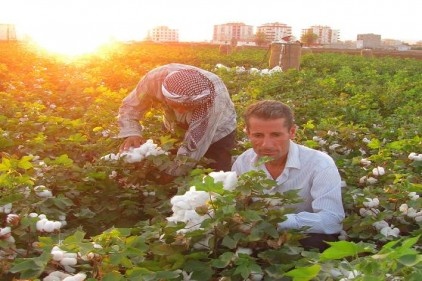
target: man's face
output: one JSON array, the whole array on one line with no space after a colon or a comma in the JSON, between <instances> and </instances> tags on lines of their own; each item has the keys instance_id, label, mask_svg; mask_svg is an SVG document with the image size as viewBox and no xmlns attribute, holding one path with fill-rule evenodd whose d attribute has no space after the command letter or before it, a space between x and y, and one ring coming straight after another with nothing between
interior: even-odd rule
<instances>
[{"instance_id":1,"label":"man's face","mask_svg":"<svg viewBox=\"0 0 422 281\"><path fill-rule=\"evenodd\" d=\"M252 144L252 146L255 152L260 157L268 156L273 158L276 163L278 159L286 159L289 149L290 140L294 138L296 130L295 126L289 129L285 126L284 118L266 120L254 117L249 118L249 127L247 130L247 134Z\"/></svg>"}]
</instances>

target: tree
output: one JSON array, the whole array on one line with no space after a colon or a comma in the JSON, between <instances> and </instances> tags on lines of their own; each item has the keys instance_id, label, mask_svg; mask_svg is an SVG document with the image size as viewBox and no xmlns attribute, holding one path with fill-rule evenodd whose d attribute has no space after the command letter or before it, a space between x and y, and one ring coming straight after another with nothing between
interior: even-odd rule
<instances>
[{"instance_id":1,"label":"tree","mask_svg":"<svg viewBox=\"0 0 422 281\"><path fill-rule=\"evenodd\" d=\"M264 46L268 44L268 41L267 40L264 32L258 31L255 35L255 42L257 46Z\"/></svg>"},{"instance_id":2,"label":"tree","mask_svg":"<svg viewBox=\"0 0 422 281\"><path fill-rule=\"evenodd\" d=\"M314 33L313 33L312 29L308 29L303 35L302 33L301 39L301 43L302 41L305 46L310 46L317 42L318 36L318 35Z\"/></svg>"}]
</instances>

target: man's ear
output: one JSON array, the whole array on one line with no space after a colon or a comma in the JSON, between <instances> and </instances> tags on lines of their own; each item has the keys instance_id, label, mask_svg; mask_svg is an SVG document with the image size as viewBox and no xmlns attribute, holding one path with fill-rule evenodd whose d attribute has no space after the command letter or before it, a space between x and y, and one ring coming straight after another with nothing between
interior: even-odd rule
<instances>
[{"instance_id":1,"label":"man's ear","mask_svg":"<svg viewBox=\"0 0 422 281\"><path fill-rule=\"evenodd\" d=\"M295 137L298 126L297 125L293 125L290 130L289 135L290 133L290 138L292 141Z\"/></svg>"}]
</instances>

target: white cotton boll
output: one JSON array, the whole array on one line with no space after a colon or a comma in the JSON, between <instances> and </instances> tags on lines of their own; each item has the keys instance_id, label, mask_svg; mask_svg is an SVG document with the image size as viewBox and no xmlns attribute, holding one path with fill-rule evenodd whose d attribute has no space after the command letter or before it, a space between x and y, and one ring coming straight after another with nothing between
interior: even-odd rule
<instances>
[{"instance_id":1,"label":"white cotton boll","mask_svg":"<svg viewBox=\"0 0 422 281\"><path fill-rule=\"evenodd\" d=\"M410 200L414 201L418 199L419 197L419 195L415 192L409 192L408 197L409 195Z\"/></svg>"},{"instance_id":2,"label":"white cotton boll","mask_svg":"<svg viewBox=\"0 0 422 281\"><path fill-rule=\"evenodd\" d=\"M329 146L330 151L331 150L334 150L342 145L339 144L333 144Z\"/></svg>"},{"instance_id":3,"label":"white cotton boll","mask_svg":"<svg viewBox=\"0 0 422 281\"><path fill-rule=\"evenodd\" d=\"M9 213L11 212L12 207L12 203L7 203L9 204L6 204L2 206L0 206L0 213L10 214Z\"/></svg>"},{"instance_id":4,"label":"white cotton boll","mask_svg":"<svg viewBox=\"0 0 422 281\"><path fill-rule=\"evenodd\" d=\"M65 252L63 256L65 258L71 258L76 259L77 257L77 253L71 253Z\"/></svg>"},{"instance_id":5,"label":"white cotton boll","mask_svg":"<svg viewBox=\"0 0 422 281\"><path fill-rule=\"evenodd\" d=\"M367 176L364 176L359 179L359 183L362 184L366 182L367 178Z\"/></svg>"},{"instance_id":6,"label":"white cotton boll","mask_svg":"<svg viewBox=\"0 0 422 281\"><path fill-rule=\"evenodd\" d=\"M259 69L257 68L253 68L253 67L249 69L249 73L251 74L255 74L259 73Z\"/></svg>"},{"instance_id":7,"label":"white cotton boll","mask_svg":"<svg viewBox=\"0 0 422 281\"><path fill-rule=\"evenodd\" d=\"M70 276L70 274L63 272L59 271L56 271L52 272L48 275L51 276L60 278L60 280L61 280L69 276Z\"/></svg>"},{"instance_id":8,"label":"white cotton boll","mask_svg":"<svg viewBox=\"0 0 422 281\"><path fill-rule=\"evenodd\" d=\"M64 265L63 266L67 265L68 266L73 266L77 264L77 262L76 258L70 257L64 257L60 260L60 264Z\"/></svg>"},{"instance_id":9,"label":"white cotton boll","mask_svg":"<svg viewBox=\"0 0 422 281\"><path fill-rule=\"evenodd\" d=\"M219 172L212 172L208 175L214 178L214 182L222 182L223 184L223 188L226 190L230 191L234 190L236 186L238 181L236 172L232 171L226 172L221 171Z\"/></svg>"},{"instance_id":10,"label":"white cotton boll","mask_svg":"<svg viewBox=\"0 0 422 281\"><path fill-rule=\"evenodd\" d=\"M365 143L369 143L370 141L370 139L369 139L365 137L364 139L363 137L362 141Z\"/></svg>"},{"instance_id":11,"label":"white cotton boll","mask_svg":"<svg viewBox=\"0 0 422 281\"><path fill-rule=\"evenodd\" d=\"M380 230L380 232L381 234L386 237L390 236L397 237L399 236L400 231L398 228L386 227L385 227Z\"/></svg>"},{"instance_id":12,"label":"white cotton boll","mask_svg":"<svg viewBox=\"0 0 422 281\"><path fill-rule=\"evenodd\" d=\"M399 211L403 213L403 214L407 214L408 210L408 205L406 204L401 204L400 208L399 206Z\"/></svg>"},{"instance_id":13,"label":"white cotton boll","mask_svg":"<svg viewBox=\"0 0 422 281\"><path fill-rule=\"evenodd\" d=\"M230 70L230 68L220 63L219 63L217 64L216 65L216 69L221 69Z\"/></svg>"},{"instance_id":14,"label":"white cotton boll","mask_svg":"<svg viewBox=\"0 0 422 281\"><path fill-rule=\"evenodd\" d=\"M318 142L322 139L320 137L316 136L315 135L312 139L317 142Z\"/></svg>"},{"instance_id":15,"label":"white cotton boll","mask_svg":"<svg viewBox=\"0 0 422 281\"><path fill-rule=\"evenodd\" d=\"M269 72L271 74L282 72L282 68L280 66L276 66L272 68Z\"/></svg>"},{"instance_id":16,"label":"white cotton boll","mask_svg":"<svg viewBox=\"0 0 422 281\"><path fill-rule=\"evenodd\" d=\"M362 217L375 216L380 212L378 209L370 208L372 209L360 208L359 212Z\"/></svg>"},{"instance_id":17,"label":"white cotton boll","mask_svg":"<svg viewBox=\"0 0 422 281\"><path fill-rule=\"evenodd\" d=\"M14 237L10 235L10 236L7 237L4 241L5 241L11 244L15 243L15 241Z\"/></svg>"},{"instance_id":18,"label":"white cotton boll","mask_svg":"<svg viewBox=\"0 0 422 281\"><path fill-rule=\"evenodd\" d=\"M381 176L385 174L385 171L383 167L377 166L379 167L374 168L372 171L374 176Z\"/></svg>"},{"instance_id":19,"label":"white cotton boll","mask_svg":"<svg viewBox=\"0 0 422 281\"><path fill-rule=\"evenodd\" d=\"M76 269L68 265L63 265L64 270L67 272L72 273L76 272Z\"/></svg>"},{"instance_id":20,"label":"white cotton boll","mask_svg":"<svg viewBox=\"0 0 422 281\"><path fill-rule=\"evenodd\" d=\"M252 249L249 248L239 247L236 251L235 255L238 256L238 254L242 254L251 255L253 253Z\"/></svg>"},{"instance_id":21,"label":"white cotton boll","mask_svg":"<svg viewBox=\"0 0 422 281\"><path fill-rule=\"evenodd\" d=\"M343 188L347 187L347 185L346 181L342 180L341 183L341 187Z\"/></svg>"},{"instance_id":22,"label":"white cotton boll","mask_svg":"<svg viewBox=\"0 0 422 281\"><path fill-rule=\"evenodd\" d=\"M269 70L270 69L262 69L260 72L261 75L268 75L270 73Z\"/></svg>"},{"instance_id":23,"label":"white cotton boll","mask_svg":"<svg viewBox=\"0 0 422 281\"><path fill-rule=\"evenodd\" d=\"M363 205L366 207L372 208L373 207L377 207L379 205L379 201L378 198L370 199L372 198L364 198L368 201L364 202L363 201Z\"/></svg>"},{"instance_id":24,"label":"white cotton boll","mask_svg":"<svg viewBox=\"0 0 422 281\"><path fill-rule=\"evenodd\" d=\"M54 250L56 251L52 251L51 254L53 256L53 260L58 261L63 260L61 259L65 256L64 255L65 252L61 250Z\"/></svg>"},{"instance_id":25,"label":"white cotton boll","mask_svg":"<svg viewBox=\"0 0 422 281\"><path fill-rule=\"evenodd\" d=\"M62 280L64 281L82 281L86 279L86 274L84 273L77 273L76 275L67 277Z\"/></svg>"},{"instance_id":26,"label":"white cotton boll","mask_svg":"<svg viewBox=\"0 0 422 281\"><path fill-rule=\"evenodd\" d=\"M339 234L338 239L343 241L347 240L348 236L346 231L342 230L340 232L340 236Z\"/></svg>"},{"instance_id":27,"label":"white cotton boll","mask_svg":"<svg viewBox=\"0 0 422 281\"><path fill-rule=\"evenodd\" d=\"M54 221L48 221L48 220L44 223L43 227L43 231L47 232L51 232L55 231L55 226Z\"/></svg>"},{"instance_id":28,"label":"white cotton boll","mask_svg":"<svg viewBox=\"0 0 422 281\"><path fill-rule=\"evenodd\" d=\"M417 216L413 219L417 222L422 222L422 215L418 216Z\"/></svg>"},{"instance_id":29,"label":"white cotton boll","mask_svg":"<svg viewBox=\"0 0 422 281\"><path fill-rule=\"evenodd\" d=\"M389 227L389 224L384 220L380 221L378 221L372 224L372 226L374 226L378 231L386 227Z\"/></svg>"},{"instance_id":30,"label":"white cotton boll","mask_svg":"<svg viewBox=\"0 0 422 281\"><path fill-rule=\"evenodd\" d=\"M328 130L327 133L327 135L332 136L338 135L338 133L339 132L335 131Z\"/></svg>"},{"instance_id":31,"label":"white cotton boll","mask_svg":"<svg viewBox=\"0 0 422 281\"><path fill-rule=\"evenodd\" d=\"M47 219L46 215L44 214L39 214L38 217L40 219Z\"/></svg>"},{"instance_id":32,"label":"white cotton boll","mask_svg":"<svg viewBox=\"0 0 422 281\"><path fill-rule=\"evenodd\" d=\"M183 210L187 210L192 209L192 206L190 204L187 200L180 200L173 204L172 210L174 211Z\"/></svg>"},{"instance_id":33,"label":"white cotton boll","mask_svg":"<svg viewBox=\"0 0 422 281\"><path fill-rule=\"evenodd\" d=\"M43 278L43 281L61 281L65 278L71 275L57 271L54 271L47 276ZM58 273L62 273L64 275L62 275Z\"/></svg>"},{"instance_id":34,"label":"white cotton boll","mask_svg":"<svg viewBox=\"0 0 422 281\"><path fill-rule=\"evenodd\" d=\"M28 216L33 218L38 217L38 214L36 213L30 213Z\"/></svg>"},{"instance_id":35,"label":"white cotton boll","mask_svg":"<svg viewBox=\"0 0 422 281\"><path fill-rule=\"evenodd\" d=\"M36 225L36 229L39 231L43 232L44 231L44 227L47 221L48 223L48 220L46 219L42 219L38 221L37 221Z\"/></svg>"},{"instance_id":36,"label":"white cotton boll","mask_svg":"<svg viewBox=\"0 0 422 281\"><path fill-rule=\"evenodd\" d=\"M373 163L369 160L365 158L363 158L360 160L360 164L364 166L368 166L372 164Z\"/></svg>"},{"instance_id":37,"label":"white cotton boll","mask_svg":"<svg viewBox=\"0 0 422 281\"><path fill-rule=\"evenodd\" d=\"M408 208L407 212L407 216L412 218L417 216L418 213L414 208L410 207L411 208Z\"/></svg>"},{"instance_id":38,"label":"white cotton boll","mask_svg":"<svg viewBox=\"0 0 422 281\"><path fill-rule=\"evenodd\" d=\"M103 248L100 244L94 243L93 242L93 247L96 249L102 249Z\"/></svg>"},{"instance_id":39,"label":"white cotton boll","mask_svg":"<svg viewBox=\"0 0 422 281\"><path fill-rule=\"evenodd\" d=\"M34 190L37 196L44 198L47 198L52 197L52 192L49 190L43 185L39 185L34 187Z\"/></svg>"},{"instance_id":40,"label":"white cotton boll","mask_svg":"<svg viewBox=\"0 0 422 281\"><path fill-rule=\"evenodd\" d=\"M103 160L110 161L117 161L120 157L120 155L118 154L111 153L106 155L100 158Z\"/></svg>"},{"instance_id":41,"label":"white cotton boll","mask_svg":"<svg viewBox=\"0 0 422 281\"><path fill-rule=\"evenodd\" d=\"M51 276L49 275L45 277L44 276L43 281L61 281L62 279L58 277L54 276Z\"/></svg>"},{"instance_id":42,"label":"white cotton boll","mask_svg":"<svg viewBox=\"0 0 422 281\"><path fill-rule=\"evenodd\" d=\"M366 179L367 183L372 184L374 184L378 182L378 180L376 178L370 177Z\"/></svg>"},{"instance_id":43,"label":"white cotton boll","mask_svg":"<svg viewBox=\"0 0 422 281\"><path fill-rule=\"evenodd\" d=\"M5 228L0 228L0 237L3 236L7 235L7 234L11 233L11 228L9 227L3 227Z\"/></svg>"},{"instance_id":44,"label":"white cotton boll","mask_svg":"<svg viewBox=\"0 0 422 281\"><path fill-rule=\"evenodd\" d=\"M408 159L415 161L422 161L422 154L418 154L414 152L413 152L409 154Z\"/></svg>"},{"instance_id":45,"label":"white cotton boll","mask_svg":"<svg viewBox=\"0 0 422 281\"><path fill-rule=\"evenodd\" d=\"M255 272L251 272L250 279L252 281L261 281L263 278L263 274L261 273Z\"/></svg>"},{"instance_id":46,"label":"white cotton boll","mask_svg":"<svg viewBox=\"0 0 422 281\"><path fill-rule=\"evenodd\" d=\"M240 66L236 66L235 71L235 72L239 74L239 73L243 73L247 71L246 70L245 67L242 66L238 67Z\"/></svg>"}]
</instances>

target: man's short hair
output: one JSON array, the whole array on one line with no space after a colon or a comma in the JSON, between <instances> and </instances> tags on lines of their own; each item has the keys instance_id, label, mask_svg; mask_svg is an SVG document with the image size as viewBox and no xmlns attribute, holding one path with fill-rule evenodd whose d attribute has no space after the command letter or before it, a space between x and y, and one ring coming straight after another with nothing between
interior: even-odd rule
<instances>
[{"instance_id":1,"label":"man's short hair","mask_svg":"<svg viewBox=\"0 0 422 281\"><path fill-rule=\"evenodd\" d=\"M244 118L247 130L249 127L249 118L254 117L265 120L271 120L283 118L285 122L285 126L289 129L294 126L295 121L294 120L294 116L293 112L289 106L281 102L274 100L262 100L264 101L259 101L255 103L248 106L244 114Z\"/></svg>"}]
</instances>

